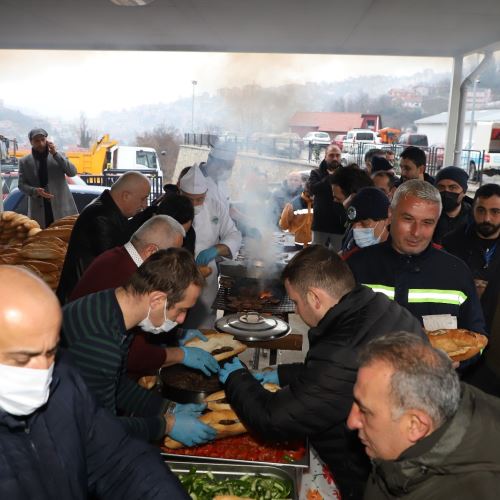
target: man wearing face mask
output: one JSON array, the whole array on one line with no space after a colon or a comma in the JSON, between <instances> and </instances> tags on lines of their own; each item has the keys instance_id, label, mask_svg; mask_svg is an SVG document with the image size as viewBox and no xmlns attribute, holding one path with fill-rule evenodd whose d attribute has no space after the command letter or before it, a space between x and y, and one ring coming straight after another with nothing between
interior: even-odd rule
<instances>
[{"instance_id":1,"label":"man wearing face mask","mask_svg":"<svg viewBox=\"0 0 500 500\"><path fill-rule=\"evenodd\" d=\"M440 170L435 178L435 184L440 193L442 201L443 209L434 233L433 240L436 244L441 244L445 236L454 230L467 223L471 215L472 205L472 199L466 196L468 185L468 175L463 169L454 166L450 166Z\"/></svg>"},{"instance_id":2,"label":"man wearing face mask","mask_svg":"<svg viewBox=\"0 0 500 500\"><path fill-rule=\"evenodd\" d=\"M450 315L456 318L458 328L462 328L481 333L485 332L484 319L470 271L461 260L437 248L432 242L432 236L441 212L441 198L438 190L428 182L414 179L405 182L399 186L394 195L390 208L390 237L385 242L367 247L351 255L347 261L357 281L389 297L405 307L420 320L424 323L426 316Z\"/></svg>"},{"instance_id":3,"label":"man wearing face mask","mask_svg":"<svg viewBox=\"0 0 500 500\"><path fill-rule=\"evenodd\" d=\"M0 465L0 497L11 500L34 498L41 500L66 499L83 500L92 497L121 500L173 498L177 500L189 498L178 481L164 464L158 453L148 445L128 435L121 425L105 410L98 405L77 370L72 366L68 355L58 349L61 320L61 311L56 297L43 281L22 268L1 265L0 270L0 417L0 446L2 459Z\"/></svg>"},{"instance_id":4,"label":"man wearing face mask","mask_svg":"<svg viewBox=\"0 0 500 500\"><path fill-rule=\"evenodd\" d=\"M207 183L207 179L202 173L199 167L195 165L179 180L179 188L181 193L191 199L194 206L195 214L193 225L196 233L195 256L197 265L209 266L212 270L211 274L206 278L206 284L196 305L190 312L186 322L187 328L212 328L215 320L215 311L211 308L216 297L218 288L218 272L215 260L221 257L232 258L237 255L241 245L242 237L231 218L227 209L221 202L208 194L209 187Z\"/></svg>"},{"instance_id":5,"label":"man wearing face mask","mask_svg":"<svg viewBox=\"0 0 500 500\"><path fill-rule=\"evenodd\" d=\"M28 215L39 223L42 228L49 226L54 220L70 215L79 214L66 180L65 176L74 177L77 172L76 168L64 155L57 151L55 144L47 139L47 132L43 129L39 128L29 131L29 138L32 148L32 153L20 159L19 164L19 189L28 196Z\"/></svg>"},{"instance_id":6,"label":"man wearing face mask","mask_svg":"<svg viewBox=\"0 0 500 500\"><path fill-rule=\"evenodd\" d=\"M347 210L347 217L351 224L351 236L346 243L346 247L342 254L342 258L346 259L361 248L368 247L387 240L389 235L388 228L389 222L388 213L390 202L386 195L376 187L365 187L354 195Z\"/></svg>"},{"instance_id":7,"label":"man wearing face mask","mask_svg":"<svg viewBox=\"0 0 500 500\"><path fill-rule=\"evenodd\" d=\"M85 272L72 293L70 299L72 301L99 291L123 286L148 257L160 250L181 247L183 237L185 233L184 227L171 217L164 215L156 215L144 223L132 236L129 242L124 245L107 251L96 258ZM157 345L152 335L139 330L133 337L127 359L127 371L130 376L137 379L145 375L156 375L161 367L184 362L190 363L190 367L201 370L208 376L210 372L208 366L213 366L213 357L208 353L197 350L192 352L197 356L187 356L176 347L164 347ZM193 337L205 338L198 330L180 331L179 327L176 332L182 345ZM194 348L185 348L188 352ZM191 212L194 208L190 204Z\"/></svg>"},{"instance_id":8,"label":"man wearing face mask","mask_svg":"<svg viewBox=\"0 0 500 500\"><path fill-rule=\"evenodd\" d=\"M126 375L126 361L132 336L131 328L139 326L144 330L155 334L172 330L178 324L183 323L187 312L195 303L205 282L188 251L183 249L173 248L154 253L134 273L125 286L91 294L66 305L63 311L63 340L91 391L102 405L113 413L123 423L129 432L150 441L158 440L166 434L189 446L213 439L216 431L196 420L206 405L177 405L163 398L158 394L141 388ZM178 361L188 366L194 364L186 358L197 358L199 353L180 348ZM206 370L217 373L219 366L213 357Z\"/></svg>"}]
</instances>

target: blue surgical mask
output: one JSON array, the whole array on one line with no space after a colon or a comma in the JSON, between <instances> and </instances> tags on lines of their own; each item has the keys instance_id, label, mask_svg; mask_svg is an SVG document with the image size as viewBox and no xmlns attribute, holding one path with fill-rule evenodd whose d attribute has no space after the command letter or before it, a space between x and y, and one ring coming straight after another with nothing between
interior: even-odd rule
<instances>
[{"instance_id":1,"label":"blue surgical mask","mask_svg":"<svg viewBox=\"0 0 500 500\"><path fill-rule=\"evenodd\" d=\"M358 247L362 248L374 245L380 243L380 237L375 237L374 232L375 227L371 228L353 228L353 236L356 243Z\"/></svg>"},{"instance_id":2,"label":"blue surgical mask","mask_svg":"<svg viewBox=\"0 0 500 500\"><path fill-rule=\"evenodd\" d=\"M175 328L179 324L167 318L166 314L167 308L167 301L165 301L164 314L164 322L160 326L156 327L149 318L150 314L151 308L149 308L147 317L138 324L141 329L147 332L154 334L159 334L163 332L168 332Z\"/></svg>"}]
</instances>

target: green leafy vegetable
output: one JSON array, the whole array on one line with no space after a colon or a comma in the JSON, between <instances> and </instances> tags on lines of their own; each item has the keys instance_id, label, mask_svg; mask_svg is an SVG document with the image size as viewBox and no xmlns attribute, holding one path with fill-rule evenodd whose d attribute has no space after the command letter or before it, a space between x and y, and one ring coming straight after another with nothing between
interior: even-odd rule
<instances>
[{"instance_id":1,"label":"green leafy vegetable","mask_svg":"<svg viewBox=\"0 0 500 500\"><path fill-rule=\"evenodd\" d=\"M204 473L197 473L194 467L186 474L179 474L179 478L181 483L190 495L193 500L212 500L215 495L233 495L261 500L270 500L291 498L292 494L292 485L290 481L280 479L267 476L247 474L239 478L216 478L211 471Z\"/></svg>"}]
</instances>

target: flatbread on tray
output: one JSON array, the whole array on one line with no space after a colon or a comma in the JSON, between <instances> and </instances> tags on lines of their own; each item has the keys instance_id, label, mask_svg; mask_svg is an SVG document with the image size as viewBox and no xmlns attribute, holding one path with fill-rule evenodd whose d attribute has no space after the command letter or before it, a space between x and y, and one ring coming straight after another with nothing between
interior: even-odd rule
<instances>
[{"instance_id":1,"label":"flatbread on tray","mask_svg":"<svg viewBox=\"0 0 500 500\"><path fill-rule=\"evenodd\" d=\"M445 351L453 361L463 361L473 357L486 347L489 339L484 335L475 333L465 329L439 329L441 330L425 331L428 337L430 342L433 347Z\"/></svg>"},{"instance_id":2,"label":"flatbread on tray","mask_svg":"<svg viewBox=\"0 0 500 500\"><path fill-rule=\"evenodd\" d=\"M207 404L207 408L213 411L228 410L232 410L232 409L226 398L226 394L224 390L220 390L209 395L204 400ZM278 392L281 388L278 384L266 383L262 386L270 392Z\"/></svg>"},{"instance_id":3,"label":"flatbread on tray","mask_svg":"<svg viewBox=\"0 0 500 500\"><path fill-rule=\"evenodd\" d=\"M222 410L220 411L211 411L202 415L198 420L208 425L217 431L216 439L221 439L226 437L238 435L246 433L248 431L241 422L235 412L231 410ZM183 448L183 444L167 436L164 440L164 445L168 448L174 449Z\"/></svg>"},{"instance_id":4,"label":"flatbread on tray","mask_svg":"<svg viewBox=\"0 0 500 500\"><path fill-rule=\"evenodd\" d=\"M233 357L246 350L246 345L238 341L231 334L217 333L206 334L208 341L204 341L198 338L195 338L185 343L185 347L196 347L211 353L217 361L221 361Z\"/></svg>"}]
</instances>

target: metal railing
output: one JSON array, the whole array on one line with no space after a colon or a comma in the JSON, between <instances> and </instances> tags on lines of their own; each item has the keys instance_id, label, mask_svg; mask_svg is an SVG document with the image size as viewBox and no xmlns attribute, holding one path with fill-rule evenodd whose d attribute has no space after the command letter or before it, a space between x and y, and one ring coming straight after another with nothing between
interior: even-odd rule
<instances>
[{"instance_id":1,"label":"metal railing","mask_svg":"<svg viewBox=\"0 0 500 500\"><path fill-rule=\"evenodd\" d=\"M184 144L188 145L203 146L212 146L216 143L230 143L234 144L237 151L253 153L258 155L297 160L315 161L317 156L316 152L319 152L321 147L315 146L311 143L306 145L298 136L292 137L288 133L280 134L254 134L251 136L239 136L235 134L227 134L219 136L211 134L198 134L186 133L184 136Z\"/></svg>"},{"instance_id":2,"label":"metal railing","mask_svg":"<svg viewBox=\"0 0 500 500\"><path fill-rule=\"evenodd\" d=\"M114 173L113 174L97 175L81 174L80 177L89 185L94 185L98 186L111 187L121 175ZM151 185L151 191L149 197L149 203L150 203L159 196L163 193L163 177L158 176L146 176L149 178Z\"/></svg>"},{"instance_id":3,"label":"metal railing","mask_svg":"<svg viewBox=\"0 0 500 500\"><path fill-rule=\"evenodd\" d=\"M344 143L342 150L342 164L345 166L354 163L361 167L364 165L364 158L366 153L371 149L379 149L392 151L395 156L395 169L399 174L399 159L402 152L409 145L399 144L394 144L356 143ZM460 167L467 171L470 181L481 183L485 157L485 151L463 149L461 155L461 162ZM426 171L430 176L435 176L444 165L444 147L434 147L416 146L425 152L426 158Z\"/></svg>"}]
</instances>

